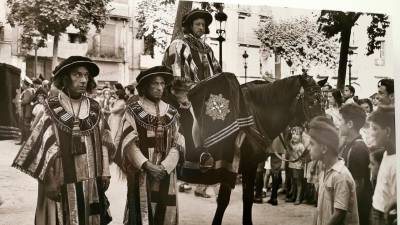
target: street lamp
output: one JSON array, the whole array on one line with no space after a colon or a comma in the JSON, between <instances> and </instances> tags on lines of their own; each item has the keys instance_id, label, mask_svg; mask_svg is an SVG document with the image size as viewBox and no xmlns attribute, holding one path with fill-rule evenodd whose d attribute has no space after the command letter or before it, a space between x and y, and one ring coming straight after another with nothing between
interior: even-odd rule
<instances>
[{"instance_id":1,"label":"street lamp","mask_svg":"<svg viewBox=\"0 0 400 225\"><path fill-rule=\"evenodd\" d=\"M215 18L218 22L219 20L219 29L215 30L218 35L217 41L219 42L219 61L222 69L222 42L226 40L225 38L226 32L225 27L227 19L227 15L223 12L223 8L222 8L215 14Z\"/></svg>"},{"instance_id":2,"label":"street lamp","mask_svg":"<svg viewBox=\"0 0 400 225\"><path fill-rule=\"evenodd\" d=\"M247 59L249 56L246 51L247 50L245 50L242 56L244 58L244 62L245 76L245 84L247 81Z\"/></svg>"},{"instance_id":3,"label":"street lamp","mask_svg":"<svg viewBox=\"0 0 400 225\"><path fill-rule=\"evenodd\" d=\"M39 34L40 33L34 33L32 37L32 42L34 49L35 53L34 60L34 77L37 78L37 63L38 65L37 58L37 52L39 44L40 39Z\"/></svg>"},{"instance_id":4,"label":"street lamp","mask_svg":"<svg viewBox=\"0 0 400 225\"><path fill-rule=\"evenodd\" d=\"M358 47L354 46L349 46L349 50L348 52L349 58L348 62L349 72L349 85L351 85L351 79L352 81L351 74L351 69L352 65L351 56L355 54L358 54L353 51L357 50Z\"/></svg>"}]
</instances>

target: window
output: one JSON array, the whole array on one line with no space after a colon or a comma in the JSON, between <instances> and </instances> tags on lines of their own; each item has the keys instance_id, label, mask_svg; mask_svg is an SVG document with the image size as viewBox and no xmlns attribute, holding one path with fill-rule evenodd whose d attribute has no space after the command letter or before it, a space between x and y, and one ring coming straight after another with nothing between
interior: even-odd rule
<instances>
[{"instance_id":1,"label":"window","mask_svg":"<svg viewBox=\"0 0 400 225\"><path fill-rule=\"evenodd\" d=\"M116 47L116 28L117 28L115 24L106 24L102 31L101 30L100 39L100 56L103 57L115 57L116 55L115 51Z\"/></svg>"},{"instance_id":2,"label":"window","mask_svg":"<svg viewBox=\"0 0 400 225\"><path fill-rule=\"evenodd\" d=\"M271 17L269 16L261 15L259 16L260 18L260 22L265 22L271 19Z\"/></svg>"},{"instance_id":3,"label":"window","mask_svg":"<svg viewBox=\"0 0 400 225\"><path fill-rule=\"evenodd\" d=\"M243 43L245 38L244 28L245 24L245 21L244 21L246 17L242 15L239 14L238 27L238 41L241 43Z\"/></svg>"},{"instance_id":4,"label":"window","mask_svg":"<svg viewBox=\"0 0 400 225\"><path fill-rule=\"evenodd\" d=\"M375 60L375 65L378 66L384 66L385 64L385 41L382 41L381 44L380 49L377 51L379 51L379 55L378 56Z\"/></svg>"},{"instance_id":5,"label":"window","mask_svg":"<svg viewBox=\"0 0 400 225\"><path fill-rule=\"evenodd\" d=\"M153 59L154 57L154 46L156 42L156 41L152 35L147 35L149 36L144 37L144 55L150 55Z\"/></svg>"},{"instance_id":6,"label":"window","mask_svg":"<svg viewBox=\"0 0 400 225\"><path fill-rule=\"evenodd\" d=\"M86 36L82 35L78 33L68 33L68 39L70 43L85 43L87 40Z\"/></svg>"},{"instance_id":7,"label":"window","mask_svg":"<svg viewBox=\"0 0 400 225\"><path fill-rule=\"evenodd\" d=\"M3 34L5 33L3 24L4 23L0 22L0 41L4 41L5 36L4 38L5 35Z\"/></svg>"}]
</instances>

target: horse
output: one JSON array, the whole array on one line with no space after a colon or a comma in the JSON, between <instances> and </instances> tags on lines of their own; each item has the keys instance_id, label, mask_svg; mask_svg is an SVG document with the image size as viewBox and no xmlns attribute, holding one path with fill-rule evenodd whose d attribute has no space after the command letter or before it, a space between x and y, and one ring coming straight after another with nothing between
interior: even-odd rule
<instances>
[{"instance_id":1,"label":"horse","mask_svg":"<svg viewBox=\"0 0 400 225\"><path fill-rule=\"evenodd\" d=\"M311 76L305 75L297 75L272 82L256 81L247 83L240 86L242 91L246 107L249 108L251 113L255 119L257 132L252 134L257 135L258 141L251 135L247 131L240 148L240 163L242 178L243 191L242 195L243 205L243 212L242 223L245 225L252 225L252 210L255 180L256 172L258 163L265 161L267 153L264 151L262 155L255 153L257 148L266 149L270 142L266 141L259 141L259 139L268 140L272 140L276 137L290 124L299 124L310 120L315 116L324 114L321 102L321 90L319 85L315 82ZM221 225L225 211L229 204L232 187L222 182L221 181L217 201L217 208L211 225ZM191 132L184 132L185 139L191 139Z\"/></svg>"}]
</instances>

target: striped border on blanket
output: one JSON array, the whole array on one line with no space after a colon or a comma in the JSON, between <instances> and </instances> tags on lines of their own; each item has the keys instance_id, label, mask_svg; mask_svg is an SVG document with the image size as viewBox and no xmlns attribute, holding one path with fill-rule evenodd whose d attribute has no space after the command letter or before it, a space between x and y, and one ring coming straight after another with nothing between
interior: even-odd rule
<instances>
[{"instance_id":1,"label":"striped border on blanket","mask_svg":"<svg viewBox=\"0 0 400 225\"><path fill-rule=\"evenodd\" d=\"M231 124L218 132L205 139L204 144L204 148L208 148L217 143L228 137L237 131L241 128L253 125L255 124L253 116L251 114L251 116L243 118L239 118Z\"/></svg>"}]
</instances>

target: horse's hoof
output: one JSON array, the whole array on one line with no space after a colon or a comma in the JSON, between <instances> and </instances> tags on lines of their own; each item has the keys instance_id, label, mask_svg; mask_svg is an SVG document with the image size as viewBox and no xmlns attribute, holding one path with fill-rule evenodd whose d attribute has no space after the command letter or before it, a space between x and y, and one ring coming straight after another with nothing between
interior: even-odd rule
<instances>
[{"instance_id":1,"label":"horse's hoof","mask_svg":"<svg viewBox=\"0 0 400 225\"><path fill-rule=\"evenodd\" d=\"M275 199L270 199L266 202L274 206L277 206L278 204L277 200Z\"/></svg>"}]
</instances>

